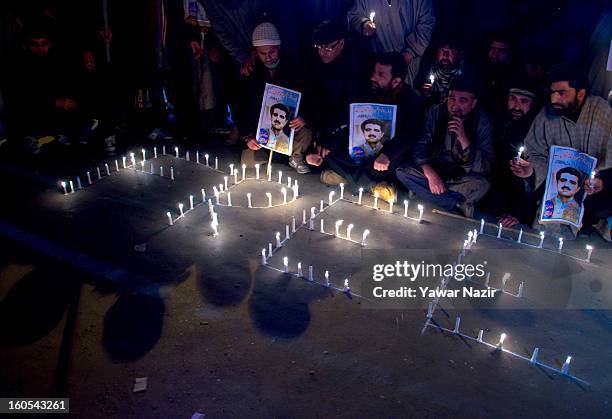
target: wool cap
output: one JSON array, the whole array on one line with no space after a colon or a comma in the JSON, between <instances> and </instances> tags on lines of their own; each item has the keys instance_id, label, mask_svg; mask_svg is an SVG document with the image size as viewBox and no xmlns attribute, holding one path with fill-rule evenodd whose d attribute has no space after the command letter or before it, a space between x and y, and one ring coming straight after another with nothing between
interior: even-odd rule
<instances>
[{"instance_id":1,"label":"wool cap","mask_svg":"<svg viewBox=\"0 0 612 419\"><path fill-rule=\"evenodd\" d=\"M276 28L273 24L268 22L265 22L258 25L254 30L252 36L252 43L254 47L265 46L277 45L281 45L281 42L279 34Z\"/></svg>"}]
</instances>

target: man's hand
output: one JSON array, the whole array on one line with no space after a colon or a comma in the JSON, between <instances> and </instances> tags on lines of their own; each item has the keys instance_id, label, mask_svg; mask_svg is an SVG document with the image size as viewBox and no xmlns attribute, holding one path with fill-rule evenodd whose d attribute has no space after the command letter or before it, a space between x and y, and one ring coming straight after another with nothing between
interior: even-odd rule
<instances>
[{"instance_id":1,"label":"man's hand","mask_svg":"<svg viewBox=\"0 0 612 419\"><path fill-rule=\"evenodd\" d=\"M295 129L296 132L299 132L306 124L306 123L302 117L297 117L289 122L289 126L291 129Z\"/></svg>"},{"instance_id":2,"label":"man's hand","mask_svg":"<svg viewBox=\"0 0 612 419\"><path fill-rule=\"evenodd\" d=\"M423 167L423 172L428 181L428 185L431 192L435 195L440 195L447 191L444 182L437 173L432 167L427 165Z\"/></svg>"},{"instance_id":3,"label":"man's hand","mask_svg":"<svg viewBox=\"0 0 612 419\"><path fill-rule=\"evenodd\" d=\"M241 66L240 70L240 74L245 77L247 77L252 74L255 68L255 63L257 58L256 55L253 55Z\"/></svg>"},{"instance_id":4,"label":"man's hand","mask_svg":"<svg viewBox=\"0 0 612 419\"><path fill-rule=\"evenodd\" d=\"M432 93L432 89L433 85L430 83L424 83L422 87L424 96L429 97L431 97Z\"/></svg>"},{"instance_id":5,"label":"man's hand","mask_svg":"<svg viewBox=\"0 0 612 419\"><path fill-rule=\"evenodd\" d=\"M520 224L520 222L517 218L512 215L508 214L504 214L499 218L498 222L505 228L510 228L516 225Z\"/></svg>"},{"instance_id":6,"label":"man's hand","mask_svg":"<svg viewBox=\"0 0 612 419\"><path fill-rule=\"evenodd\" d=\"M381 153L376 159L374 162L373 166L374 170L381 171L385 171L389 169L390 161L390 159L383 153Z\"/></svg>"},{"instance_id":7,"label":"man's hand","mask_svg":"<svg viewBox=\"0 0 612 419\"><path fill-rule=\"evenodd\" d=\"M410 52L405 52L402 54L405 61L408 66L412 61L414 59L414 55Z\"/></svg>"},{"instance_id":8,"label":"man's hand","mask_svg":"<svg viewBox=\"0 0 612 419\"><path fill-rule=\"evenodd\" d=\"M585 180L585 188L588 196L589 195L590 195L598 193L602 191L603 189L603 182L599 177L598 179L597 177L593 179L593 184L591 187L591 180L590 178Z\"/></svg>"},{"instance_id":9,"label":"man's hand","mask_svg":"<svg viewBox=\"0 0 612 419\"><path fill-rule=\"evenodd\" d=\"M533 175L534 171L533 166L529 161L519 158L519 159L514 158L509 162L512 173L516 176L522 178L528 178Z\"/></svg>"},{"instance_id":10,"label":"man's hand","mask_svg":"<svg viewBox=\"0 0 612 419\"><path fill-rule=\"evenodd\" d=\"M374 35L376 31L376 26L374 22L370 20L368 20L363 23L362 28L362 35L366 37L370 37Z\"/></svg>"},{"instance_id":11,"label":"man's hand","mask_svg":"<svg viewBox=\"0 0 612 419\"><path fill-rule=\"evenodd\" d=\"M331 151L331 150L322 146L318 145L316 145L316 150L318 155L322 158L324 159Z\"/></svg>"},{"instance_id":12,"label":"man's hand","mask_svg":"<svg viewBox=\"0 0 612 419\"><path fill-rule=\"evenodd\" d=\"M448 123L448 131L455 134L457 139L461 145L464 150L470 145L470 141L466 136L463 122L460 118L452 117Z\"/></svg>"},{"instance_id":13,"label":"man's hand","mask_svg":"<svg viewBox=\"0 0 612 419\"><path fill-rule=\"evenodd\" d=\"M76 103L72 100L68 98L60 98L55 100L55 105L57 109L68 110L73 110L77 107Z\"/></svg>"},{"instance_id":14,"label":"man's hand","mask_svg":"<svg viewBox=\"0 0 612 419\"><path fill-rule=\"evenodd\" d=\"M256 137L249 137L247 141L247 147L252 150L255 151L261 149L261 144L259 144L255 138Z\"/></svg>"},{"instance_id":15,"label":"man's hand","mask_svg":"<svg viewBox=\"0 0 612 419\"><path fill-rule=\"evenodd\" d=\"M306 156L306 162L310 165L318 167L322 164L324 159L318 154L314 153L313 153Z\"/></svg>"},{"instance_id":16,"label":"man's hand","mask_svg":"<svg viewBox=\"0 0 612 419\"><path fill-rule=\"evenodd\" d=\"M193 59L200 59L202 55L203 51L203 50L199 42L195 41L191 41L190 43L190 47L192 52L192 55Z\"/></svg>"},{"instance_id":17,"label":"man's hand","mask_svg":"<svg viewBox=\"0 0 612 419\"><path fill-rule=\"evenodd\" d=\"M210 48L208 52L208 56L211 62L215 63L219 63L221 59L219 50L216 48Z\"/></svg>"},{"instance_id":18,"label":"man's hand","mask_svg":"<svg viewBox=\"0 0 612 419\"><path fill-rule=\"evenodd\" d=\"M83 55L84 65L87 71L93 71L96 69L95 58L93 53L91 52L85 52Z\"/></svg>"}]
</instances>

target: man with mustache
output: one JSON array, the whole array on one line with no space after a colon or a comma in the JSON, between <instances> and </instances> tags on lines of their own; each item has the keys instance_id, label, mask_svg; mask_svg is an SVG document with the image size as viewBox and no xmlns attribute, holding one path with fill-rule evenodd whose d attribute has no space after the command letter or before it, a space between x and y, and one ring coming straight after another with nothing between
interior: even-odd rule
<instances>
[{"instance_id":1,"label":"man with mustache","mask_svg":"<svg viewBox=\"0 0 612 419\"><path fill-rule=\"evenodd\" d=\"M584 180L585 186L588 196L585 200L585 212L582 223L589 228L595 223L605 239L610 239L610 228L605 220L612 215L612 188L610 172L612 168L612 148L609 144L612 134L612 110L604 99L589 94L587 77L573 64L560 64L552 68L549 76L550 88L550 103L538 113L525 138L526 159L512 159L509 164L514 175L524 179L527 189L532 191L543 185L547 175L549 154L551 145L570 147L597 158L597 174L593 181L592 187L589 179ZM577 234L578 229L571 227L571 234L565 236L569 238ZM547 223L547 229L556 227Z\"/></svg>"},{"instance_id":2,"label":"man with mustache","mask_svg":"<svg viewBox=\"0 0 612 419\"><path fill-rule=\"evenodd\" d=\"M285 105L281 103L278 103L271 106L270 110L271 122L271 126L267 145L275 150L283 153L287 153L289 149L289 137L283 132L284 128L287 123L290 112L289 108Z\"/></svg>"},{"instance_id":3,"label":"man with mustache","mask_svg":"<svg viewBox=\"0 0 612 419\"><path fill-rule=\"evenodd\" d=\"M448 95L448 91L451 81L456 77L464 74L464 61L463 50L460 44L457 40L457 36L449 36L446 38L442 38L437 44L434 60L428 65L423 65L417 79L416 85L426 98L429 105L433 105L442 102Z\"/></svg>"},{"instance_id":4,"label":"man with mustache","mask_svg":"<svg viewBox=\"0 0 612 419\"><path fill-rule=\"evenodd\" d=\"M485 195L490 185L487 175L491 164L493 152L493 127L489 117L478 107L477 90L477 82L465 76L455 78L451 83L449 95L446 103L435 105L428 111L420 140L414 145L413 163L407 163L397 169L396 173L399 180L408 189L415 192L420 199L430 202L448 211L461 210L466 217L473 217L473 204Z\"/></svg>"},{"instance_id":5,"label":"man with mustache","mask_svg":"<svg viewBox=\"0 0 612 419\"><path fill-rule=\"evenodd\" d=\"M564 219L577 224L580 212L580 206L575 198L576 194L582 189L583 179L585 178L577 169L570 167L561 168L556 174L557 190L557 196L553 199L545 201L543 219Z\"/></svg>"},{"instance_id":6,"label":"man with mustache","mask_svg":"<svg viewBox=\"0 0 612 419\"><path fill-rule=\"evenodd\" d=\"M491 169L491 191L480 201L478 206L483 212L490 213L498 218L498 222L507 228L523 223L528 224L532 222L538 204L533 194L525 191L524 182L515 176L506 163L516 157L520 147L524 145L524 139L538 110L537 102L539 90L537 85L530 80L527 76L523 75L515 78L510 84L510 88L507 94L507 111L495 121L494 162Z\"/></svg>"}]
</instances>

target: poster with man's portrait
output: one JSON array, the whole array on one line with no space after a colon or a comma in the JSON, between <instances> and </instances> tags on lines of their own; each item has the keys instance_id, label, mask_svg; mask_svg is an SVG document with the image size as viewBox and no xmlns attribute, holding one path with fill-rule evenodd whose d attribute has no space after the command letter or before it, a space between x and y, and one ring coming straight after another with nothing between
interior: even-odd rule
<instances>
[{"instance_id":1,"label":"poster with man's portrait","mask_svg":"<svg viewBox=\"0 0 612 419\"><path fill-rule=\"evenodd\" d=\"M552 146L550 150L549 165L544 196L542 203L540 219L540 223L553 222L570 225L581 228L584 209L583 202L586 196L585 181L590 180L590 174L595 170L597 159L589 155L568 147Z\"/></svg>"},{"instance_id":2,"label":"poster with man's portrait","mask_svg":"<svg viewBox=\"0 0 612 419\"><path fill-rule=\"evenodd\" d=\"M293 147L294 129L289 129L289 122L297 116L302 93L267 83L265 87L257 130L257 141L263 147L285 155L291 155Z\"/></svg>"},{"instance_id":3,"label":"poster with man's portrait","mask_svg":"<svg viewBox=\"0 0 612 419\"><path fill-rule=\"evenodd\" d=\"M375 159L379 153L383 146L384 142L391 138L395 135L395 124L397 106L372 103L352 103L350 108L349 149L349 153L353 161L358 162Z\"/></svg>"}]
</instances>

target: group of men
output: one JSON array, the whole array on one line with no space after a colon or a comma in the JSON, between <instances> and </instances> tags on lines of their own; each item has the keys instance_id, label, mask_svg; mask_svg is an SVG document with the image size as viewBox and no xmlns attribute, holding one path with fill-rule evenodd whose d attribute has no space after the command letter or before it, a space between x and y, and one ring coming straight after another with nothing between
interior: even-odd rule
<instances>
[{"instance_id":1,"label":"group of men","mask_svg":"<svg viewBox=\"0 0 612 419\"><path fill-rule=\"evenodd\" d=\"M608 143L612 130L612 109L604 99L589 94L586 78L574 65L562 64L553 67L544 86L538 78L510 66L511 43L501 36L491 39L486 65L478 70L467 63L457 43L448 38L440 41L431 63L424 62L411 87L409 71L411 60L402 52L375 53L370 61L350 42L341 26L326 20L314 29L312 40L319 60L307 73L283 57L280 37L272 23L259 24L253 32L253 44L258 58L252 73L246 78L248 97L252 98L251 118L245 123L243 163L265 162L267 155L254 132L265 83L301 91L303 104L297 115L279 125L279 118L287 118L288 110L270 109L274 136L294 131L293 151L288 164L300 173L318 172L322 183L330 185L342 184L355 190L366 185L371 192L388 201L397 200L396 185L443 209L473 217L474 207L494 216L505 227L532 223L535 219L547 172L550 146L555 145L571 147L597 158L597 173L594 179L583 179L573 187L586 189L584 225L589 227L612 216L612 194L609 181L612 158ZM391 104L397 106L395 136L387 138L386 123L375 118L366 119L359 126L364 143L351 149L349 145L349 106L353 103ZM372 30L367 19L362 21L364 31ZM558 173L557 177L564 181L568 174Z\"/></svg>"}]
</instances>

